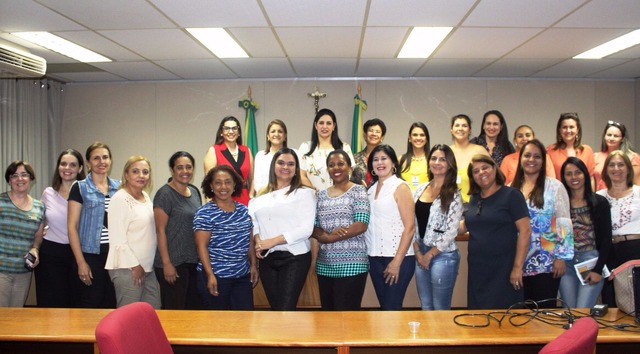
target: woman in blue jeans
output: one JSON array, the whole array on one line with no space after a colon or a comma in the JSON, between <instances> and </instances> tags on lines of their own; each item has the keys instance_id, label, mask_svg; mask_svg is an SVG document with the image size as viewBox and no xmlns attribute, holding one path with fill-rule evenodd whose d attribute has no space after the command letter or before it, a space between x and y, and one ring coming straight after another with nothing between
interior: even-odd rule
<instances>
[{"instance_id":1,"label":"woman in blue jeans","mask_svg":"<svg viewBox=\"0 0 640 354\"><path fill-rule=\"evenodd\" d=\"M401 179L397 156L392 148L387 144L375 147L369 156L368 164L372 177L372 184L367 191L370 203L370 221L365 235L370 266L370 276L379 302L382 310L398 310L402 309L404 297L415 268L414 252L411 246L413 235L415 231L415 214L411 191L407 183Z\"/></svg>"},{"instance_id":2,"label":"woman in blue jeans","mask_svg":"<svg viewBox=\"0 0 640 354\"><path fill-rule=\"evenodd\" d=\"M456 183L457 166L454 154L449 146L442 144L438 144L431 149L428 155L428 176L430 182L420 185L414 193L415 209L417 229L414 235L414 248L416 263L415 267L416 285L423 310L449 310L451 306L451 299L458 272L460 256L455 241L462 216L463 208L461 195Z\"/></svg>"},{"instance_id":3,"label":"woman in blue jeans","mask_svg":"<svg viewBox=\"0 0 640 354\"><path fill-rule=\"evenodd\" d=\"M561 179L570 197L571 211L571 216L574 232L574 258L566 264L566 271L560 282L560 293L562 299L569 308L590 308L594 306L605 282L601 274L604 266L609 256L609 252L612 246L611 213L610 206L606 198L597 194L592 191L591 180L586 165L579 159L575 157L569 157L561 167ZM597 258L594 268L584 276L589 285L582 285L575 271L574 264Z\"/></svg>"}]
</instances>

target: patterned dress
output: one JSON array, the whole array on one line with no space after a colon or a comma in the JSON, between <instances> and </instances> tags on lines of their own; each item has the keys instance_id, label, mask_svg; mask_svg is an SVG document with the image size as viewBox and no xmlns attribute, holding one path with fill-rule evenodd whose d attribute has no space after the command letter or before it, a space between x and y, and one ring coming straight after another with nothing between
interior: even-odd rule
<instances>
[{"instance_id":1,"label":"patterned dress","mask_svg":"<svg viewBox=\"0 0 640 354\"><path fill-rule=\"evenodd\" d=\"M369 217L370 207L366 189L361 185L354 184L348 191L337 197L330 197L325 189L318 194L316 221L316 225L330 234L335 228L347 226L357 222L369 223ZM364 233L358 235L342 241L320 245L316 266L316 274L328 277L346 277L368 272L367 248Z\"/></svg>"},{"instance_id":2,"label":"patterned dress","mask_svg":"<svg viewBox=\"0 0 640 354\"><path fill-rule=\"evenodd\" d=\"M571 260L574 255L574 245L573 230L570 215L570 207L569 198L565 188L558 180L546 176L544 191L544 205L542 209L536 207L527 199L527 204L529 208L530 222L532 230L529 250L523 267L523 276L531 276L544 273L551 273L554 259Z\"/></svg>"}]
</instances>

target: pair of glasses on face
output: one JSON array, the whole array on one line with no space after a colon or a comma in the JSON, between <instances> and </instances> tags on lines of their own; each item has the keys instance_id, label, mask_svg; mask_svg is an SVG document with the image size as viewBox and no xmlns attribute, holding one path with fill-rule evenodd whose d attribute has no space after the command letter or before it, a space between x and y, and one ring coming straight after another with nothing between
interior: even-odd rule
<instances>
[{"instance_id":1,"label":"pair of glasses on face","mask_svg":"<svg viewBox=\"0 0 640 354\"><path fill-rule=\"evenodd\" d=\"M19 178L28 179L30 178L30 174L25 172L26 173L21 173L19 174L17 173L10 175L10 179L13 180L15 180Z\"/></svg>"},{"instance_id":2,"label":"pair of glasses on face","mask_svg":"<svg viewBox=\"0 0 640 354\"><path fill-rule=\"evenodd\" d=\"M223 131L228 132L234 132L238 131L238 126L229 127L225 126L223 127Z\"/></svg>"}]
</instances>

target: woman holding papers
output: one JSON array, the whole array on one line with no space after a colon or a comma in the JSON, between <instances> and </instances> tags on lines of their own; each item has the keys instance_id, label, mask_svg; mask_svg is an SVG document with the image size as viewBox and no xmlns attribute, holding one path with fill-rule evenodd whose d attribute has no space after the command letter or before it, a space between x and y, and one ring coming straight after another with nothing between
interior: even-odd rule
<instances>
[{"instance_id":1,"label":"woman holding papers","mask_svg":"<svg viewBox=\"0 0 640 354\"><path fill-rule=\"evenodd\" d=\"M634 173L632 164L627 154L619 150L610 153L605 161L602 176L607 188L597 193L605 197L611 206L612 249L607 263L611 270L629 260L640 258L640 186L633 185ZM613 306L615 303L612 283L608 282L603 288L603 302Z\"/></svg>"},{"instance_id":2,"label":"woman holding papers","mask_svg":"<svg viewBox=\"0 0 640 354\"><path fill-rule=\"evenodd\" d=\"M606 198L593 192L587 167L581 160L575 157L569 157L561 167L561 180L569 194L571 207L571 217L574 233L574 258L566 262L567 270L560 282L560 293L565 305L571 308L590 308L595 305L604 283L601 273L608 258L611 245L611 217L610 206ZM581 277L588 283L583 284L575 269L574 264L590 260L596 260L589 272Z\"/></svg>"}]
</instances>

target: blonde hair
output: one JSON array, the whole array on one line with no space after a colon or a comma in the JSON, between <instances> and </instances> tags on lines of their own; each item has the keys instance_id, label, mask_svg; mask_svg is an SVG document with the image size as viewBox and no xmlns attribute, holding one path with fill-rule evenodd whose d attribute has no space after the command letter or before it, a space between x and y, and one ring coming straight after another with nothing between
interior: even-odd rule
<instances>
[{"instance_id":1,"label":"blonde hair","mask_svg":"<svg viewBox=\"0 0 640 354\"><path fill-rule=\"evenodd\" d=\"M126 175L129 170L134 163L141 161L143 161L147 163L149 167L149 181L143 189L145 191L148 193L152 190L152 170L150 161L146 157L139 155L134 155L129 157L124 166L122 176L121 183L119 189L126 187L127 182Z\"/></svg>"}]
</instances>

